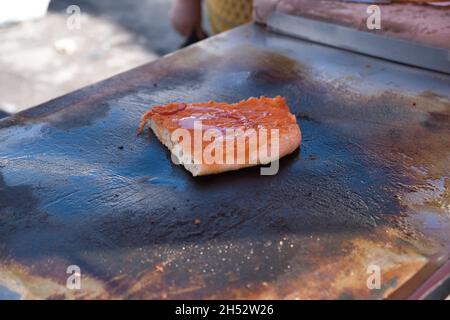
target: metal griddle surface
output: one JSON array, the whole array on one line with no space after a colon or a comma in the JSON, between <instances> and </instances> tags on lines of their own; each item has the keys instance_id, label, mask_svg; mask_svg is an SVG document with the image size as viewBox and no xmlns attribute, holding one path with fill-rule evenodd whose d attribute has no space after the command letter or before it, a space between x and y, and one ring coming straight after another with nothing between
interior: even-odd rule
<instances>
[{"instance_id":1,"label":"metal griddle surface","mask_svg":"<svg viewBox=\"0 0 450 320\"><path fill-rule=\"evenodd\" d=\"M258 26L248 25L205 41L149 64L33 108L0 122L0 291L15 297L70 298L385 298L438 256L449 253L450 77L271 34ZM176 101L206 101L211 99L232 102L258 95L286 97L302 128L303 138L301 149L281 161L279 174L272 176L259 176L259 167L195 179L182 168L171 163L169 154L150 131L138 138L135 133L141 114L151 106ZM79 265L82 275L82 290L68 290L65 285L68 265ZM372 265L380 266L383 286L378 291L367 288L368 268Z\"/></svg>"}]
</instances>

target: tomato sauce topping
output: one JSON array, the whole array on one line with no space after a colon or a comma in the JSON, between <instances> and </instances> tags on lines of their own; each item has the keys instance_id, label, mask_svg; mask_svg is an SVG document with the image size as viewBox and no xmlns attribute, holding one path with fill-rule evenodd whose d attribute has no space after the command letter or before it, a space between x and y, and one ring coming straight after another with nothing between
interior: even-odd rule
<instances>
[{"instance_id":1,"label":"tomato sauce topping","mask_svg":"<svg viewBox=\"0 0 450 320\"><path fill-rule=\"evenodd\" d=\"M194 121L201 121L203 131L212 128L222 131L229 129L248 129L252 128L256 130L261 129L279 129L282 135L284 129L288 130L289 126L297 122L294 115L290 113L285 98L278 96L274 98L263 97L257 98L253 97L233 104L212 101L200 103L172 103L161 106L155 106L144 114L139 126L138 134L142 132L148 120L152 119L158 124L171 131L179 128L183 128L189 130L194 130Z\"/></svg>"}]
</instances>

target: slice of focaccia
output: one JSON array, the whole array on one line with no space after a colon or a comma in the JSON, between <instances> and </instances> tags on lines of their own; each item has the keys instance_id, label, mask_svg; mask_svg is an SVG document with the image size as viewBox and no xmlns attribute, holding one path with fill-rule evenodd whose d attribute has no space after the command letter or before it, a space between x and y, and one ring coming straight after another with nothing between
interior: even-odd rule
<instances>
[{"instance_id":1,"label":"slice of focaccia","mask_svg":"<svg viewBox=\"0 0 450 320\"><path fill-rule=\"evenodd\" d=\"M160 106L155 106L144 114L140 124L138 133L142 132L146 124L150 126L157 137L172 152L172 159L176 164L181 164L195 176L214 174L262 164L275 162L284 156L291 153L299 147L301 140L301 132L295 116L290 112L284 98L278 96L274 98L263 97L257 98L252 97L234 104L212 101L200 103L172 103Z\"/></svg>"}]
</instances>

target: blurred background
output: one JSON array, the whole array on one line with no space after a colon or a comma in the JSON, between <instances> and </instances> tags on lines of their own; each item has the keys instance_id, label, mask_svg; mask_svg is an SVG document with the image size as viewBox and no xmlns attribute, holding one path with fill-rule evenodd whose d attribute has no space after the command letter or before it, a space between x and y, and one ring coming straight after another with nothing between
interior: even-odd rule
<instances>
[{"instance_id":1,"label":"blurred background","mask_svg":"<svg viewBox=\"0 0 450 320\"><path fill-rule=\"evenodd\" d=\"M265 15L275 8L285 13L312 15L319 19L337 23L345 23L355 28L365 27L367 0L340 0L336 1L312 0L213 0L203 1L203 8L199 6L200 1L187 0L0 0L0 108L0 117L20 111L151 61L163 55L178 49L188 39L194 41L204 38L205 34L215 34L252 20L253 2L256 21L263 22ZM375 0L386 4L383 8L383 32L387 35L425 43L435 46L448 47L450 1L442 1L431 3L420 0ZM186 20L191 20L196 16L199 23L203 19L200 35L186 34ZM173 2L178 9L176 15L172 15L172 26L168 15ZM196 15L192 10L186 10L186 6L192 7L193 2L197 2L196 11L204 13ZM175 31L174 27L186 37L182 37Z\"/></svg>"},{"instance_id":2,"label":"blurred background","mask_svg":"<svg viewBox=\"0 0 450 320\"><path fill-rule=\"evenodd\" d=\"M0 0L0 91L0 112L14 113L36 105L61 95L148 62L177 49L185 40L171 28L168 16L171 0L76 0L28 0ZM74 12L73 7L68 10L71 5L77 5L81 11L81 19L80 28L68 28L67 23L73 23Z\"/></svg>"}]
</instances>

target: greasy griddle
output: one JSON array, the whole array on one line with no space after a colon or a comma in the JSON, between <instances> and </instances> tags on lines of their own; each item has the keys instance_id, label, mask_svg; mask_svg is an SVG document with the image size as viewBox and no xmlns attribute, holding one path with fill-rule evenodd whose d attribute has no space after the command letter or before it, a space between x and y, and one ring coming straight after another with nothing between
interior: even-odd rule
<instances>
[{"instance_id":1,"label":"greasy griddle","mask_svg":"<svg viewBox=\"0 0 450 320\"><path fill-rule=\"evenodd\" d=\"M450 77L272 34L257 26L247 25L182 50L151 63L0 121L0 292L11 297L64 298L379 298L389 296L415 274L449 252ZM137 138L135 134L141 114L151 106L170 102L214 100L232 102L259 95L285 96L302 129L302 148L280 161L280 172L274 176L259 176L259 167L194 179L185 169L171 163L169 154L150 131ZM82 276L82 290L67 290L68 265L79 265ZM380 290L368 290L367 279L374 265L381 267L382 285Z\"/></svg>"}]
</instances>

